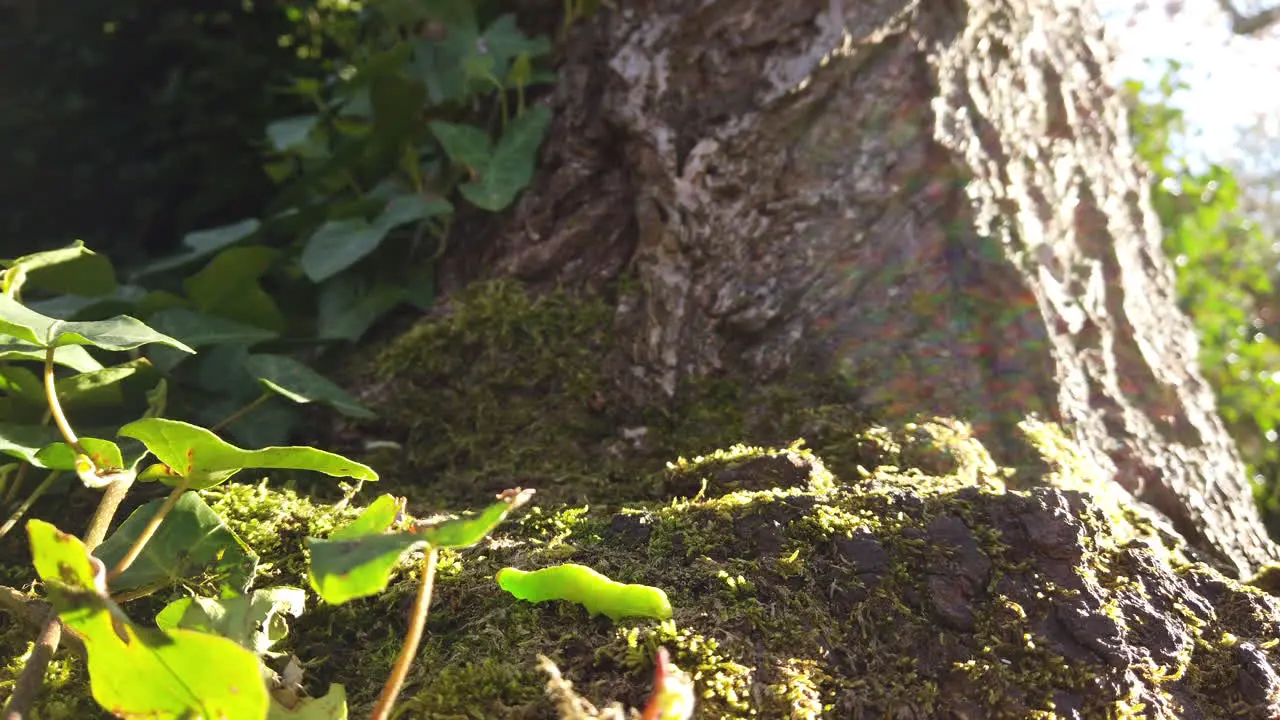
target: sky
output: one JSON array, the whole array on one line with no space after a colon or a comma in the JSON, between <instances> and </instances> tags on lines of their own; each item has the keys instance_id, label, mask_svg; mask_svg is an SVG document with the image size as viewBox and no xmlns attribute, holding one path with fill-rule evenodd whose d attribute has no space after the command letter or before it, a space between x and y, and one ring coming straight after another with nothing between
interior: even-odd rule
<instances>
[{"instance_id":1,"label":"sky","mask_svg":"<svg viewBox=\"0 0 1280 720\"><path fill-rule=\"evenodd\" d=\"M1265 39L1238 37L1230 32L1229 21L1215 0L1189 0L1149 3L1155 7L1135 12L1136 0L1094 0L1106 22L1117 55L1113 80L1118 82L1129 78L1156 82L1166 66L1163 59L1170 58L1183 62L1182 78L1192 86L1173 101L1182 108L1191 134L1188 150L1210 160L1223 160L1236 154L1236 126L1252 123L1260 112L1270 115L1280 131L1280 34L1275 27ZM1181 8L1173 18L1164 8L1175 4ZM1237 7L1246 7L1240 0L1236 0Z\"/></svg>"}]
</instances>

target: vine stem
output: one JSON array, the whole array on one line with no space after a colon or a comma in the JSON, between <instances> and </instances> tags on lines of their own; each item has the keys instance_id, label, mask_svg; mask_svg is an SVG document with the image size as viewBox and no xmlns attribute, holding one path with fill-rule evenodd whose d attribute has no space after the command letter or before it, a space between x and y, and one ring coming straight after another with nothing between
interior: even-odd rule
<instances>
[{"instance_id":1,"label":"vine stem","mask_svg":"<svg viewBox=\"0 0 1280 720\"><path fill-rule=\"evenodd\" d=\"M57 396L54 373L54 356L56 347L50 345L46 352L44 372L44 381L47 399L53 420L66 441L79 455L88 456L64 414Z\"/></svg>"},{"instance_id":2,"label":"vine stem","mask_svg":"<svg viewBox=\"0 0 1280 720\"><path fill-rule=\"evenodd\" d=\"M0 540L7 534L30 508L61 475L61 471L51 471L46 477L31 493L0 528Z\"/></svg>"},{"instance_id":3,"label":"vine stem","mask_svg":"<svg viewBox=\"0 0 1280 720\"><path fill-rule=\"evenodd\" d=\"M188 482L185 476L172 491L135 540L126 553L109 573L107 577L108 582L116 579L130 567L153 536L165 518L170 512L187 489Z\"/></svg>"},{"instance_id":4,"label":"vine stem","mask_svg":"<svg viewBox=\"0 0 1280 720\"><path fill-rule=\"evenodd\" d=\"M32 652L15 684L13 691L3 711L3 720L23 720L43 685L43 680L49 664L60 643L62 626L55 609L50 607L44 617L41 629ZM92 552L103 540L114 516L132 483L132 479L120 479L107 486L86 532L84 542L87 551Z\"/></svg>"},{"instance_id":5,"label":"vine stem","mask_svg":"<svg viewBox=\"0 0 1280 720\"><path fill-rule=\"evenodd\" d=\"M244 417L259 407L270 399L273 394L269 391L264 391L262 394L253 400L208 429L213 432L217 432L234 422Z\"/></svg>"},{"instance_id":6,"label":"vine stem","mask_svg":"<svg viewBox=\"0 0 1280 720\"><path fill-rule=\"evenodd\" d=\"M387 720L403 685L416 654L424 631L430 605L438 556L438 548L430 544L424 559L423 575L419 587L401 651L385 683L376 705L370 715L370 720Z\"/></svg>"}]
</instances>

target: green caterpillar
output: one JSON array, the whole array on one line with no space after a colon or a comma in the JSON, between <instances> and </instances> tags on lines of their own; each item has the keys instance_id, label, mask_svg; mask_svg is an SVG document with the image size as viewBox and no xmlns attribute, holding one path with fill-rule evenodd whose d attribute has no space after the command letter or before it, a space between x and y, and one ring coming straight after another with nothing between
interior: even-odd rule
<instances>
[{"instance_id":1,"label":"green caterpillar","mask_svg":"<svg viewBox=\"0 0 1280 720\"><path fill-rule=\"evenodd\" d=\"M603 614L615 622L626 617L645 617L663 620L672 617L672 607L663 589L645 585L619 583L586 566L575 564L563 564L529 572L507 567L497 573L496 580L500 587L518 599L536 603L552 600L564 600L581 604L592 614Z\"/></svg>"}]
</instances>

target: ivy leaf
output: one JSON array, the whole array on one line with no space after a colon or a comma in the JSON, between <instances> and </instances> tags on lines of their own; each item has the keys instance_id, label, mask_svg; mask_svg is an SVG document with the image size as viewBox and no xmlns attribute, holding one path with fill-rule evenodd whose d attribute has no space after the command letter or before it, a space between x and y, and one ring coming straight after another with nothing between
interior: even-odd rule
<instances>
[{"instance_id":1,"label":"ivy leaf","mask_svg":"<svg viewBox=\"0 0 1280 720\"><path fill-rule=\"evenodd\" d=\"M0 261L0 265L11 269L21 267L25 272L25 282L54 293L92 297L107 295L117 288L114 269L108 259L86 248L82 241L78 240L68 247L26 255L11 261Z\"/></svg>"},{"instance_id":2,"label":"ivy leaf","mask_svg":"<svg viewBox=\"0 0 1280 720\"><path fill-rule=\"evenodd\" d=\"M376 281L371 288L353 273L346 273L330 279L321 286L318 303L317 333L319 338L331 340L340 339L352 342L359 340L371 325L393 308L409 297L407 289Z\"/></svg>"},{"instance_id":3,"label":"ivy leaf","mask_svg":"<svg viewBox=\"0 0 1280 720\"><path fill-rule=\"evenodd\" d=\"M201 597L182 598L167 605L156 617L156 626L166 630L182 628L215 634L228 638L259 655L268 655L272 646L286 636L288 628L286 616L300 617L305 607L305 591L295 587L282 586L258 590L249 595L241 595L223 600Z\"/></svg>"},{"instance_id":4,"label":"ivy leaf","mask_svg":"<svg viewBox=\"0 0 1280 720\"><path fill-rule=\"evenodd\" d=\"M310 447L292 446L245 450L224 441L207 429L183 422L161 418L146 418L125 425L117 434L141 441L149 451L176 474L163 480L170 485L177 485L179 476L187 479L189 489L199 490L221 484L244 468L265 468L307 470L337 477L349 477L373 482L379 478L371 468L336 454Z\"/></svg>"},{"instance_id":5,"label":"ivy leaf","mask_svg":"<svg viewBox=\"0 0 1280 720\"><path fill-rule=\"evenodd\" d=\"M326 602L337 604L379 593L385 589L396 566L405 552L422 543L429 543L439 547L464 547L480 541L504 519L510 511L524 504L533 494L534 490L511 490L500 495L498 501L477 514L449 520L409 532L387 532L403 509L403 502L391 495L381 495L351 523L335 531L326 540L308 539L311 558L309 577L313 588Z\"/></svg>"},{"instance_id":6,"label":"ivy leaf","mask_svg":"<svg viewBox=\"0 0 1280 720\"><path fill-rule=\"evenodd\" d=\"M347 416L369 420L377 416L340 387L302 363L287 356L268 354L249 355L246 368L269 389L296 403L305 404L315 401L330 405Z\"/></svg>"},{"instance_id":7,"label":"ivy leaf","mask_svg":"<svg viewBox=\"0 0 1280 720\"><path fill-rule=\"evenodd\" d=\"M141 373L154 372L150 362L140 358L128 362L94 371L82 373L55 381L55 388L62 403L67 406L106 405L118 405L124 403L124 397L119 384Z\"/></svg>"},{"instance_id":8,"label":"ivy leaf","mask_svg":"<svg viewBox=\"0 0 1280 720\"><path fill-rule=\"evenodd\" d=\"M489 135L485 130L474 126L437 121L429 123L429 128L440 143L449 159L455 163L476 171L480 170L488 165L493 152Z\"/></svg>"},{"instance_id":9,"label":"ivy leaf","mask_svg":"<svg viewBox=\"0 0 1280 720\"><path fill-rule=\"evenodd\" d=\"M121 716L177 719L191 717L218 718L263 718L269 710L269 697L256 655L227 639L187 630L159 630L134 625L106 594L103 579L105 568L88 554L80 540L38 519L26 523L35 566L61 619L83 639L87 654L92 697L102 706Z\"/></svg>"},{"instance_id":10,"label":"ivy leaf","mask_svg":"<svg viewBox=\"0 0 1280 720\"><path fill-rule=\"evenodd\" d=\"M244 592L251 582L257 566L257 557L197 493L188 492L183 494L132 565L110 584L113 593L159 590L211 572L222 587L235 592ZM93 553L109 567L114 567L124 556L162 505L165 499L157 499L138 508Z\"/></svg>"},{"instance_id":11,"label":"ivy leaf","mask_svg":"<svg viewBox=\"0 0 1280 720\"><path fill-rule=\"evenodd\" d=\"M74 471L87 488L102 488L117 480L132 478L136 473L136 463L127 463L123 460L120 448L113 442L95 438L79 438L81 447L87 452L87 456L79 456L73 448L64 442L57 442L43 448L35 455L35 462L40 466L53 470Z\"/></svg>"},{"instance_id":12,"label":"ivy leaf","mask_svg":"<svg viewBox=\"0 0 1280 720\"><path fill-rule=\"evenodd\" d=\"M240 344L251 345L279 337L277 332L259 326L246 324L213 315L196 312L180 307L174 307L156 313L148 318L149 323L155 328L179 339L190 347L197 348L205 346L227 344Z\"/></svg>"},{"instance_id":13,"label":"ivy leaf","mask_svg":"<svg viewBox=\"0 0 1280 720\"><path fill-rule=\"evenodd\" d=\"M172 270L210 256L221 250L251 237L263 226L258 219L246 219L231 224L188 233L181 242L190 249L184 253L156 261L136 270L132 275L134 279L144 276Z\"/></svg>"},{"instance_id":14,"label":"ivy leaf","mask_svg":"<svg viewBox=\"0 0 1280 720\"><path fill-rule=\"evenodd\" d=\"M537 152L551 118L550 112L546 107L538 106L530 109L511 123L495 150L491 159L479 172L479 179L459 186L459 190L464 197L478 207L495 212L506 208L532 179Z\"/></svg>"},{"instance_id":15,"label":"ivy leaf","mask_svg":"<svg viewBox=\"0 0 1280 720\"><path fill-rule=\"evenodd\" d=\"M452 212L452 205L442 199L429 199L417 194L407 193L391 198L380 215L371 222L359 217L326 221L308 240L300 259L303 270L313 282L321 282L345 270L377 249L389 232L397 226Z\"/></svg>"},{"instance_id":16,"label":"ivy leaf","mask_svg":"<svg viewBox=\"0 0 1280 720\"><path fill-rule=\"evenodd\" d=\"M259 280L271 267L279 252L274 249L260 246L231 247L221 252L201 270L184 281L184 286L196 310L279 332L284 329L286 322L283 314L272 297L261 286Z\"/></svg>"},{"instance_id":17,"label":"ivy leaf","mask_svg":"<svg viewBox=\"0 0 1280 720\"><path fill-rule=\"evenodd\" d=\"M90 345L113 351L129 350L151 343L160 343L188 352L195 352L177 340L154 330L135 318L121 315L108 320L85 322L68 322L48 317L27 308L6 295L0 295L0 331L20 341L44 348L73 345Z\"/></svg>"},{"instance_id":18,"label":"ivy leaf","mask_svg":"<svg viewBox=\"0 0 1280 720\"><path fill-rule=\"evenodd\" d=\"M0 334L0 360L27 360L44 363L46 350L36 344L22 341L8 335ZM54 363L81 372L89 372L103 368L102 364L92 357L84 348L77 345L66 345L56 348L54 355Z\"/></svg>"}]
</instances>

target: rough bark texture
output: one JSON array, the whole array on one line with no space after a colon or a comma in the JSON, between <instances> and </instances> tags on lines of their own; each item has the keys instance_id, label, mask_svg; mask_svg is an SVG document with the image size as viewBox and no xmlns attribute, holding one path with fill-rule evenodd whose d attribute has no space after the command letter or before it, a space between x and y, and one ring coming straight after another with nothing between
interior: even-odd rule
<instances>
[{"instance_id":1,"label":"rough bark texture","mask_svg":"<svg viewBox=\"0 0 1280 720\"><path fill-rule=\"evenodd\" d=\"M558 113L539 176L497 241L483 249L483 266L530 282L593 289L629 270L639 279L622 296L615 325L627 344L613 364L632 397L648 401L672 396L687 378L731 370L767 378L798 367L842 370L886 421L945 414L969 420L999 460L1015 454L1014 425L1031 411L1070 426L1081 446L1124 487L1165 514L1198 547L1240 576L1276 555L1256 515L1243 467L1197 367L1194 330L1175 305L1173 279L1146 196L1146 181L1129 143L1122 101L1102 79L1108 54L1094 11L1074 0L873 1L831 0L647 0L604 9L570 36L553 101ZM462 262L454 262L455 280L469 276Z\"/></svg>"}]
</instances>

